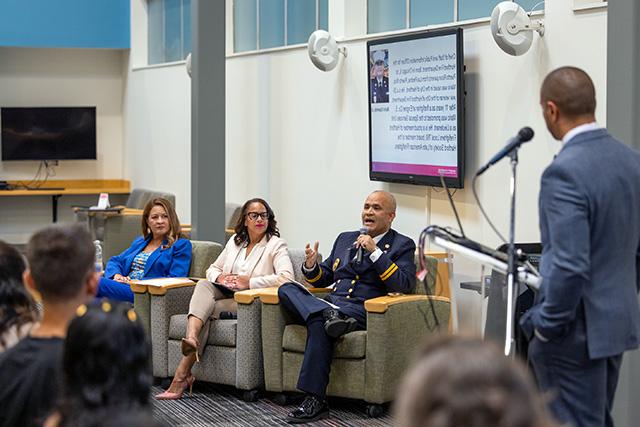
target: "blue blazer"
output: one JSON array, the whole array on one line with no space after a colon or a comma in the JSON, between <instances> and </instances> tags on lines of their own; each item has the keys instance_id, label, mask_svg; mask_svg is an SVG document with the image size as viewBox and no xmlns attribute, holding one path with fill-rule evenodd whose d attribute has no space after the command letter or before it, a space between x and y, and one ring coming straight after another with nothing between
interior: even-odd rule
<instances>
[{"instance_id":1,"label":"blue blazer","mask_svg":"<svg viewBox=\"0 0 640 427\"><path fill-rule=\"evenodd\" d=\"M336 240L329 256L312 270L308 272L303 269L303 273L310 284L316 287L326 287L335 282L335 289L331 294L332 298L343 299L355 304L364 304L364 300L386 295L390 292L397 292L408 293L414 290L416 269L414 260L415 244L411 239L390 229L377 245L383 252L374 264L371 260L368 253L362 258L362 262L358 265L353 262L356 252L354 244L359 235L358 231L341 233Z\"/></svg>"},{"instance_id":2,"label":"blue blazer","mask_svg":"<svg viewBox=\"0 0 640 427\"><path fill-rule=\"evenodd\" d=\"M541 264L542 284L533 308L522 317L521 322L526 335L531 337L535 328L545 337L554 341L574 338L572 325L578 321L585 323L588 356L592 359L615 356L638 346L640 335L640 311L637 298L638 286L640 235L640 153L619 142L609 135L604 128L579 134L566 143L542 176L539 203L540 230L543 249Z\"/></svg>"},{"instance_id":3,"label":"blue blazer","mask_svg":"<svg viewBox=\"0 0 640 427\"><path fill-rule=\"evenodd\" d=\"M190 241L179 237L170 248L159 247L150 255L145 265L144 278L174 277L184 277L188 276L191 261L192 251L192 246ZM141 236L135 239L129 248L120 254L112 257L108 262L105 271L104 277L112 280L116 273L127 277L130 272L133 260L136 255L142 251L151 239L151 235L146 239Z\"/></svg>"}]
</instances>

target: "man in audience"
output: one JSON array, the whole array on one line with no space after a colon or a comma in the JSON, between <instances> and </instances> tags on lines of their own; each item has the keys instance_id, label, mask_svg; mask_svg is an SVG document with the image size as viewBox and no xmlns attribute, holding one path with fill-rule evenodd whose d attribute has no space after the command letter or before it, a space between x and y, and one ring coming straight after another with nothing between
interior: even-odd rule
<instances>
[{"instance_id":1,"label":"man in audience","mask_svg":"<svg viewBox=\"0 0 640 427\"><path fill-rule=\"evenodd\" d=\"M78 306L94 296L97 289L98 279L94 269L94 247L88 232L78 225L49 227L34 234L28 243L27 252L28 268L24 274L25 285L41 294L44 310L41 323L32 329L31 334L0 356L0 426L40 426L55 403L59 392L63 342L69 321L73 318Z\"/></svg>"},{"instance_id":2,"label":"man in audience","mask_svg":"<svg viewBox=\"0 0 640 427\"><path fill-rule=\"evenodd\" d=\"M640 335L640 311L637 298L640 237L640 153L616 140L595 122L596 97L593 83L585 71L572 67L563 67L550 73L544 81L541 90L541 104L546 125L555 139L562 140L563 148L542 175L539 201L541 238L543 249L541 265L542 285L533 308L522 317L521 324L530 341L529 354L540 387L554 397L550 407L558 420L576 426L612 426L611 411L623 352L638 347Z\"/></svg>"},{"instance_id":3,"label":"man in audience","mask_svg":"<svg viewBox=\"0 0 640 427\"><path fill-rule=\"evenodd\" d=\"M334 284L334 291L323 299L316 298L308 291L293 283L285 283L278 290L280 302L300 324L306 325L308 337L302 366L298 381L297 388L306 394L304 402L287 416L289 423L302 423L325 418L330 414L326 400L326 388L329 382L329 374L335 340L341 336L354 330L366 330L366 313L364 307L365 300L386 295L390 292L410 292L415 285L414 241L390 228L396 213L396 201L390 193L383 191L374 191L366 199L362 213L363 230L341 233L336 240L329 256L321 263L317 264L318 242L306 245L306 259L302 269L307 281L314 286L322 287Z\"/></svg>"}]
</instances>

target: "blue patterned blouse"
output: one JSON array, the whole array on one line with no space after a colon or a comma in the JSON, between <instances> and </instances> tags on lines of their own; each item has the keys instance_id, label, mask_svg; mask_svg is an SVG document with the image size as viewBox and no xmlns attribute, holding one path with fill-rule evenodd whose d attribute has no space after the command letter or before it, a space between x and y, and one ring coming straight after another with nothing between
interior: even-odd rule
<instances>
[{"instance_id":1,"label":"blue patterned blouse","mask_svg":"<svg viewBox=\"0 0 640 427\"><path fill-rule=\"evenodd\" d=\"M148 259L152 252L144 253L146 252L139 252L134 258L132 263L131 270L128 276L131 280L138 280L143 278L146 263Z\"/></svg>"}]
</instances>

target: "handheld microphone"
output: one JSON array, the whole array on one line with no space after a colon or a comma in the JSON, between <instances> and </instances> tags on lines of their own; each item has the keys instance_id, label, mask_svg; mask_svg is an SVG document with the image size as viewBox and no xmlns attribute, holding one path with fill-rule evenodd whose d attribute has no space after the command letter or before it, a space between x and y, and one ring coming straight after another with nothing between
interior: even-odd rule
<instances>
[{"instance_id":1,"label":"handheld microphone","mask_svg":"<svg viewBox=\"0 0 640 427\"><path fill-rule=\"evenodd\" d=\"M355 264L360 264L362 261L364 248L361 246L359 246L356 251ZM359 230L359 234L362 235L368 234L368 228L362 226Z\"/></svg>"},{"instance_id":2,"label":"handheld microphone","mask_svg":"<svg viewBox=\"0 0 640 427\"><path fill-rule=\"evenodd\" d=\"M522 144L531 140L534 135L534 131L529 127L523 127L518 133L515 137L511 138L503 148L489 160L490 161L480 168L476 174L476 176L483 174L486 170L506 156L513 150L518 147Z\"/></svg>"}]
</instances>

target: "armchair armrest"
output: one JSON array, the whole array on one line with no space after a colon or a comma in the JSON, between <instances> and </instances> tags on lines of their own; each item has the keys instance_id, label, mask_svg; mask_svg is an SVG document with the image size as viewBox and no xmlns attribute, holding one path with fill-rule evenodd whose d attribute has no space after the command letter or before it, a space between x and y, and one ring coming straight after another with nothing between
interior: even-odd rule
<instances>
[{"instance_id":1,"label":"armchair armrest","mask_svg":"<svg viewBox=\"0 0 640 427\"><path fill-rule=\"evenodd\" d=\"M268 296L272 293L271 289L275 289L275 296L277 299L277 287L272 287L266 288L249 289L242 291L236 292L234 295L234 300L239 304L243 304L245 305L253 303L254 300L260 298L264 295Z\"/></svg>"},{"instance_id":2,"label":"armchair armrest","mask_svg":"<svg viewBox=\"0 0 640 427\"><path fill-rule=\"evenodd\" d=\"M195 283L189 278L160 278L156 279L137 280L129 282L133 293L142 293L147 292L153 295L161 296L166 294L168 289L180 288L184 287L195 286Z\"/></svg>"},{"instance_id":3,"label":"armchair armrest","mask_svg":"<svg viewBox=\"0 0 640 427\"><path fill-rule=\"evenodd\" d=\"M135 282L130 282L130 286L131 290L134 294L144 294L148 292L148 285L141 283L137 281L133 281Z\"/></svg>"},{"instance_id":4,"label":"armchair armrest","mask_svg":"<svg viewBox=\"0 0 640 427\"><path fill-rule=\"evenodd\" d=\"M263 288L256 291L262 291L257 295L260 299L262 303L274 305L279 303L278 291L278 287L271 287L267 288ZM318 294L327 293L332 291L332 289L326 288L312 288L306 288L313 294Z\"/></svg>"},{"instance_id":5,"label":"armchair armrest","mask_svg":"<svg viewBox=\"0 0 640 427\"><path fill-rule=\"evenodd\" d=\"M385 296L375 298L365 301L365 310L370 313L384 313L393 305L415 301L427 301L431 299L435 301L442 301L450 304L449 298L441 296L413 295L415 294L408 295L402 294L390 294Z\"/></svg>"}]
</instances>

